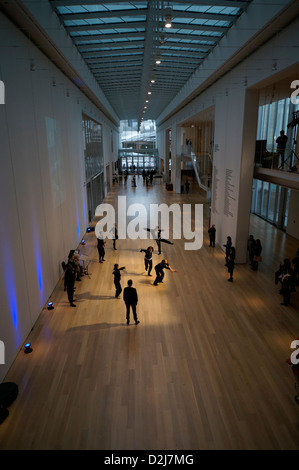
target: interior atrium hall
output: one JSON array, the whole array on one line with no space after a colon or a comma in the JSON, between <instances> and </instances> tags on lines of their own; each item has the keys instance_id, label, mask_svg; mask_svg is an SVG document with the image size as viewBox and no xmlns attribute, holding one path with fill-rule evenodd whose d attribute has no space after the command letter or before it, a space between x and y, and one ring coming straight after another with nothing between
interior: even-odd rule
<instances>
[{"instance_id":1,"label":"interior atrium hall","mask_svg":"<svg viewBox=\"0 0 299 470\"><path fill-rule=\"evenodd\" d=\"M176 1L0 0L0 133L1 137L0 208L1 257L0 272L0 450L192 451L213 450L299 450L299 49L299 0L180 0ZM135 292L130 315L128 293Z\"/></svg>"}]
</instances>

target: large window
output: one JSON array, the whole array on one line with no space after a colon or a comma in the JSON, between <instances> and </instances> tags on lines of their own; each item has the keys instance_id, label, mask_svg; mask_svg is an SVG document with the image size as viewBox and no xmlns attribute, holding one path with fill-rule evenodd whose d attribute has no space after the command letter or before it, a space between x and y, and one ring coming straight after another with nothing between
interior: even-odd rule
<instances>
[{"instance_id":1,"label":"large window","mask_svg":"<svg viewBox=\"0 0 299 470\"><path fill-rule=\"evenodd\" d=\"M290 151L295 150L294 145L296 138L296 127L290 125L294 118L294 113L299 110L299 104L293 104L289 97L281 100L259 106L257 132L257 143L259 143L259 148L263 150L261 156L261 150L258 151L259 156L256 156L256 163L260 164L264 167L277 169L282 169L283 166L278 157L276 140L282 130L284 131L288 138L285 155L286 164L283 169L290 169L295 162Z\"/></svg>"},{"instance_id":2,"label":"large window","mask_svg":"<svg viewBox=\"0 0 299 470\"><path fill-rule=\"evenodd\" d=\"M124 171L141 173L144 171L156 170L158 164L156 144L156 126L155 121L150 120L142 123L139 130L137 120L128 120L120 122L120 139L119 162L119 171L124 173Z\"/></svg>"},{"instance_id":3,"label":"large window","mask_svg":"<svg viewBox=\"0 0 299 470\"><path fill-rule=\"evenodd\" d=\"M120 132L121 148L127 148L139 150L152 149L156 147L156 124L154 120L143 121L138 131L138 124L137 120L127 120L120 122Z\"/></svg>"},{"instance_id":4,"label":"large window","mask_svg":"<svg viewBox=\"0 0 299 470\"><path fill-rule=\"evenodd\" d=\"M82 118L84 149L85 164L86 180L86 186L88 210L88 218L90 222L95 214L96 207L103 201L104 195L104 183L103 176L104 162L103 155L102 132L102 125L92 119L88 116L83 114Z\"/></svg>"},{"instance_id":5,"label":"large window","mask_svg":"<svg viewBox=\"0 0 299 470\"><path fill-rule=\"evenodd\" d=\"M261 217L284 231L287 225L289 200L290 194L290 189L281 187L271 183L254 179L253 184L252 199L251 212Z\"/></svg>"},{"instance_id":6,"label":"large window","mask_svg":"<svg viewBox=\"0 0 299 470\"><path fill-rule=\"evenodd\" d=\"M103 157L102 134L102 125L85 115L83 115L82 119L83 123L84 141L85 163L86 177L87 181L91 178L103 171Z\"/></svg>"}]
</instances>

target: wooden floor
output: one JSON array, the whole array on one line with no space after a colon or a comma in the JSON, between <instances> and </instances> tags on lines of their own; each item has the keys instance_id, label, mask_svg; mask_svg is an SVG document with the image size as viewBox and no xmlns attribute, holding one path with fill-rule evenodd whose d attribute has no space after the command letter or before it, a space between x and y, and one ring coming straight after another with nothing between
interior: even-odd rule
<instances>
[{"instance_id":1,"label":"wooden floor","mask_svg":"<svg viewBox=\"0 0 299 470\"><path fill-rule=\"evenodd\" d=\"M208 207L201 192L191 186L190 193L179 195L167 191L161 183L145 189L139 176L136 188L114 185L105 202L116 204L117 195L127 195L127 203L204 203L204 246L198 251L183 251L183 240L174 240L174 246L165 245L162 255L154 254L154 263L165 256L178 273L166 272L164 284L155 287L144 271L143 254L138 251L152 243L142 240L119 240L117 252L113 250L111 240L106 245L106 263L98 264L95 233L86 234L86 244L80 250L88 255L90 276L76 285L76 308L69 307L61 278L52 296L55 307L53 311L43 310L29 338L33 347L32 354L19 353L5 380L19 384L19 396L10 409L10 416L0 427L0 449L85 449L130 450L299 449L299 407L295 402L294 382L290 368L285 361L291 354L290 343L299 336L299 287L293 296L289 307L280 306L282 299L274 282L274 273L280 261L295 254L299 242L252 215L250 232L263 243L263 259L259 271L253 272L247 264L236 266L233 284L229 283L222 248L209 248L207 234ZM112 271L115 262L127 267L122 276L122 288L131 277L139 295L138 314L141 324L126 326L124 301L115 299Z\"/></svg>"}]
</instances>

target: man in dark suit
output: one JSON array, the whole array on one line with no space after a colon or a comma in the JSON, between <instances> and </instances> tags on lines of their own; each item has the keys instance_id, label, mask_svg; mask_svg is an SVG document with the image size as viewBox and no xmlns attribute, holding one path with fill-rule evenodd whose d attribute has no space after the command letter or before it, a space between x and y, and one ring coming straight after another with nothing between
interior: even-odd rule
<instances>
[{"instance_id":1,"label":"man in dark suit","mask_svg":"<svg viewBox=\"0 0 299 470\"><path fill-rule=\"evenodd\" d=\"M140 322L137 318L136 306L137 306L138 301L138 297L136 289L132 286L133 282L132 280L128 280L127 284L129 285L124 289L123 295L123 299L126 305L126 315L127 325L129 325L130 321L130 307L132 307L133 316L135 321L136 325L140 323Z\"/></svg>"}]
</instances>

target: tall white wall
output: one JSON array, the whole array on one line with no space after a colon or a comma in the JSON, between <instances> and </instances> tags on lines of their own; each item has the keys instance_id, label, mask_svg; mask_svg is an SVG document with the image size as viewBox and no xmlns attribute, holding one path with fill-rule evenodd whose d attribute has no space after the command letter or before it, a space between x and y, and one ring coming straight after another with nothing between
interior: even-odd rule
<instances>
[{"instance_id":1,"label":"tall white wall","mask_svg":"<svg viewBox=\"0 0 299 470\"><path fill-rule=\"evenodd\" d=\"M85 232L87 224L87 202L86 198L82 118L82 111L103 124L104 152L110 146L111 128L105 117L27 38L4 17L0 14L0 79L5 83L5 104L0 104L0 168L0 233L1 237L0 290L1 307L0 322L0 340L5 344L5 364L0 364L0 382L3 378L54 289L62 273L61 262L66 259L69 250L77 247ZM115 158L113 152L106 152L105 159ZM35 70L30 71L30 63Z\"/></svg>"}]
</instances>

